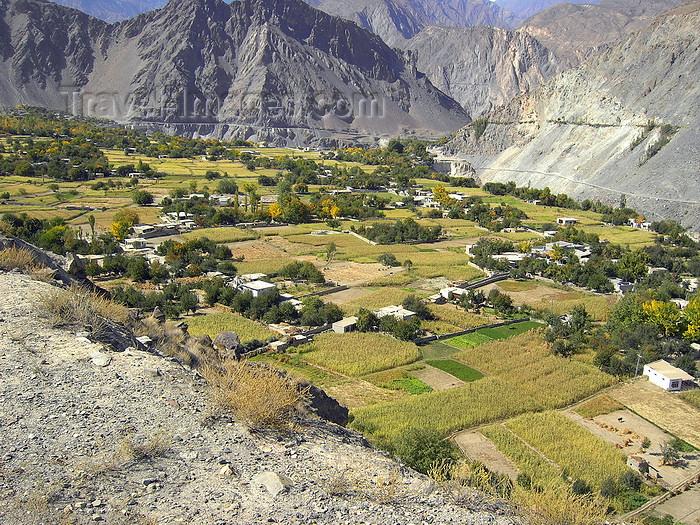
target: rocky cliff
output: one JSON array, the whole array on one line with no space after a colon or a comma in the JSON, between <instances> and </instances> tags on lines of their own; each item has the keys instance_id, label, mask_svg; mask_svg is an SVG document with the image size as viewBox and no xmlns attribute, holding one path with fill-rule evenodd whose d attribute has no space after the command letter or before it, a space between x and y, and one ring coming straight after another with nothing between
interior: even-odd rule
<instances>
[{"instance_id":1,"label":"rocky cliff","mask_svg":"<svg viewBox=\"0 0 700 525\"><path fill-rule=\"evenodd\" d=\"M399 44L402 49L410 50L416 58L417 68L424 73L434 85L453 98L474 118L508 102L513 98L531 90L562 70L559 60L537 40L525 33L490 27L481 26L468 28L429 27L410 39Z\"/></svg>"},{"instance_id":2,"label":"rocky cliff","mask_svg":"<svg viewBox=\"0 0 700 525\"><path fill-rule=\"evenodd\" d=\"M686 0L602 0L597 3L560 3L548 9L536 13L522 23L519 29L538 39L544 45L556 53L559 58L569 66L573 66L609 46L622 40L633 32L649 25L654 18L667 11L682 4Z\"/></svg>"},{"instance_id":3,"label":"rocky cliff","mask_svg":"<svg viewBox=\"0 0 700 525\"><path fill-rule=\"evenodd\" d=\"M360 0L353 2L342 0L308 0L310 4L328 13L354 21L359 25L381 36L384 41L391 45L399 43L404 39L410 38L426 27L434 25L457 27L468 27L482 25L509 28L515 27L519 22L511 13L502 8L496 3L488 0Z\"/></svg>"},{"instance_id":4,"label":"rocky cliff","mask_svg":"<svg viewBox=\"0 0 700 525\"><path fill-rule=\"evenodd\" d=\"M468 121L468 117L458 104L438 90L402 56L382 42L380 38L350 22L323 13L298 0L245 0L228 5L220 0L171 0L164 8L112 25L67 8L39 0L3 0L0 4L0 57L0 104L28 103L73 110L121 121L130 121L183 133L246 138L284 143L301 143L343 132L350 136L447 133Z\"/></svg>"},{"instance_id":5,"label":"rocky cliff","mask_svg":"<svg viewBox=\"0 0 700 525\"><path fill-rule=\"evenodd\" d=\"M171 359L133 349L117 353L87 339L77 326L52 327L39 305L57 289L16 272L0 273L0 404L0 468L0 522L8 525L34 523L188 524L331 523L445 523L506 525L518 522L504 503L487 501L479 492L467 489L462 500L369 446L359 434L316 419L300 418L288 433L252 432L237 419L212 411L207 387L198 374Z\"/></svg>"},{"instance_id":6,"label":"rocky cliff","mask_svg":"<svg viewBox=\"0 0 700 525\"><path fill-rule=\"evenodd\" d=\"M503 108L489 115L489 123L483 135L477 138L471 126L460 130L443 151L447 156L472 162L483 181L513 181L522 186L545 187L581 198L601 199L616 204L624 193L629 204L653 218L671 217L694 229L700 229L700 95L696 81L700 67L700 2L695 0L660 17L650 25L578 67L560 74L532 92L517 98ZM647 126L650 121L657 123L651 131Z\"/></svg>"}]
</instances>

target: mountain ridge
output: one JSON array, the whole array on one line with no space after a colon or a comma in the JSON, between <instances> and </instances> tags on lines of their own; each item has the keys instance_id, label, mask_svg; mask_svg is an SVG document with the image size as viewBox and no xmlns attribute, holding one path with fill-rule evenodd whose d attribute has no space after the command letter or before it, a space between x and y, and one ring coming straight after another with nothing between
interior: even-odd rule
<instances>
[{"instance_id":1,"label":"mountain ridge","mask_svg":"<svg viewBox=\"0 0 700 525\"><path fill-rule=\"evenodd\" d=\"M691 228L700 229L700 148L700 95L695 80L700 63L700 1L694 0L659 17L647 28L634 32L624 41L589 59L580 66L561 73L531 92L516 98L504 107L490 114L487 129L481 138L476 138L471 128L464 128L445 146L444 155L471 163L483 181L513 181L522 186L549 187L554 191L567 193L577 198L593 198L615 203L625 194L629 205L655 218L672 218ZM667 124L668 143L664 145L661 124ZM651 132L644 132L650 121L657 124Z\"/></svg>"},{"instance_id":2,"label":"mountain ridge","mask_svg":"<svg viewBox=\"0 0 700 525\"><path fill-rule=\"evenodd\" d=\"M347 21L321 12L298 0L273 1L243 0L229 5L219 0L172 0L161 9L138 15L130 20L109 24L74 10L35 0L9 0L0 14L10 43L0 68L8 73L0 95L2 104L28 103L57 108L77 92L83 103L80 110L121 105L127 109L113 120L166 126L169 131L298 143L338 132L361 136L418 132L432 134L447 133L468 121L468 116L458 104L438 90L404 56L388 47L379 37ZM50 52L35 53L37 46L47 46ZM52 58L38 64L36 57L42 55Z\"/></svg>"}]
</instances>

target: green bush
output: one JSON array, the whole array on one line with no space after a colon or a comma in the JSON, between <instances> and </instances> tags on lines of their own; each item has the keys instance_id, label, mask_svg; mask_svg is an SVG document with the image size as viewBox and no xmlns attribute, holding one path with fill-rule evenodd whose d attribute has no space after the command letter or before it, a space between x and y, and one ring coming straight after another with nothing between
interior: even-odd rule
<instances>
[{"instance_id":1,"label":"green bush","mask_svg":"<svg viewBox=\"0 0 700 525\"><path fill-rule=\"evenodd\" d=\"M428 474L432 466L438 462L455 460L458 456L454 445L436 430L428 428L411 428L402 433L395 442L392 452L408 466L424 474Z\"/></svg>"}]
</instances>

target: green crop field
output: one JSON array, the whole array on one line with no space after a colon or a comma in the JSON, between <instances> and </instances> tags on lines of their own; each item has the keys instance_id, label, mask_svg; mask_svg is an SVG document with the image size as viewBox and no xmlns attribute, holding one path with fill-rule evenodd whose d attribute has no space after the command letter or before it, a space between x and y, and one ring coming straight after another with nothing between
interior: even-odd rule
<instances>
[{"instance_id":1,"label":"green crop field","mask_svg":"<svg viewBox=\"0 0 700 525\"><path fill-rule=\"evenodd\" d=\"M482 378L483 374L476 370L457 361L450 359L442 359L438 360L429 360L425 363L443 371L465 382L471 382Z\"/></svg>"},{"instance_id":2,"label":"green crop field","mask_svg":"<svg viewBox=\"0 0 700 525\"><path fill-rule=\"evenodd\" d=\"M366 380L379 387L394 390L403 390L415 395L432 391L432 387L408 373L406 369L399 368L377 373L366 377Z\"/></svg>"},{"instance_id":3,"label":"green crop field","mask_svg":"<svg viewBox=\"0 0 700 525\"><path fill-rule=\"evenodd\" d=\"M233 331L237 333L242 342L258 339L264 341L275 335L263 325L257 322L248 319L236 313L230 312L222 312L196 316L186 319L189 326L189 332L193 335L199 335L208 334L213 340L221 331Z\"/></svg>"},{"instance_id":4,"label":"green crop field","mask_svg":"<svg viewBox=\"0 0 700 525\"><path fill-rule=\"evenodd\" d=\"M543 326L542 324L530 321L513 324L495 328L485 328L471 333L458 336L446 340L445 343L459 349L470 348L496 340L505 339L512 337Z\"/></svg>"},{"instance_id":5,"label":"green crop field","mask_svg":"<svg viewBox=\"0 0 700 525\"><path fill-rule=\"evenodd\" d=\"M397 340L390 336L376 333L354 333L339 334L328 332L316 337L313 343L304 348L302 358L306 361L348 376L360 376L412 363L420 358L420 351L414 343Z\"/></svg>"}]
</instances>

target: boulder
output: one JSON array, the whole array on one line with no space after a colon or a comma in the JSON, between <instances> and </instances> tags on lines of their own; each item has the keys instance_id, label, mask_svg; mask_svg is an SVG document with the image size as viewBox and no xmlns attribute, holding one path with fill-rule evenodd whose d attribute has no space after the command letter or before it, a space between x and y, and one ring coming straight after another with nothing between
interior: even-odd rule
<instances>
[{"instance_id":1,"label":"boulder","mask_svg":"<svg viewBox=\"0 0 700 525\"><path fill-rule=\"evenodd\" d=\"M270 471L265 471L253 477L252 481L255 485L264 487L273 497L286 490L293 485L292 481L286 476L277 474Z\"/></svg>"},{"instance_id":2,"label":"boulder","mask_svg":"<svg viewBox=\"0 0 700 525\"><path fill-rule=\"evenodd\" d=\"M70 253L66 255L66 261L63 265L63 269L71 276L83 279L87 277L86 269L84 264L82 260L76 255Z\"/></svg>"},{"instance_id":3,"label":"boulder","mask_svg":"<svg viewBox=\"0 0 700 525\"><path fill-rule=\"evenodd\" d=\"M235 332L230 331L226 331L218 334L213 343L214 348L217 350L222 357L228 357L236 359L240 357L242 348L239 337Z\"/></svg>"},{"instance_id":4,"label":"boulder","mask_svg":"<svg viewBox=\"0 0 700 525\"><path fill-rule=\"evenodd\" d=\"M301 408L301 411L344 427L349 423L349 410L338 402L337 400L327 395L325 391L312 384L303 381L298 384L300 389L308 388L309 396Z\"/></svg>"},{"instance_id":5,"label":"boulder","mask_svg":"<svg viewBox=\"0 0 700 525\"><path fill-rule=\"evenodd\" d=\"M160 323L164 323L166 319L166 318L165 314L161 311L159 307L155 307L153 311L152 317L158 322Z\"/></svg>"}]
</instances>

